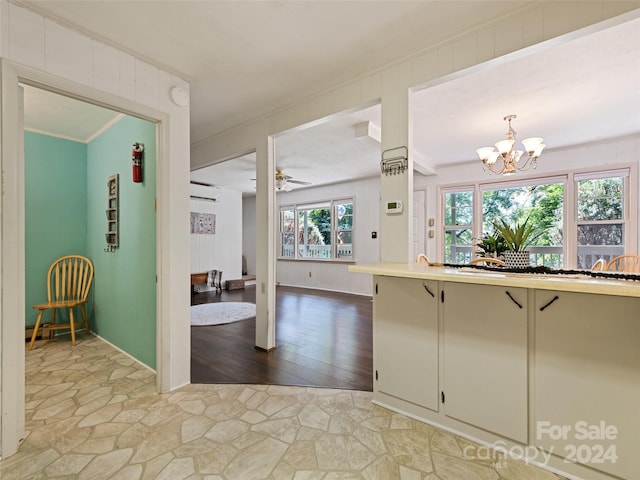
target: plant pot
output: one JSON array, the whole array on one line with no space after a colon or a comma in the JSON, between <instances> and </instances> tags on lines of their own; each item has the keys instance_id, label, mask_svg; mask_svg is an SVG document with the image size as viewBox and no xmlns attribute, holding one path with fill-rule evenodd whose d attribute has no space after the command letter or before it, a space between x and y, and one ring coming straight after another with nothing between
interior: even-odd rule
<instances>
[{"instance_id":1,"label":"plant pot","mask_svg":"<svg viewBox=\"0 0 640 480\"><path fill-rule=\"evenodd\" d=\"M530 267L530 251L521 251L517 252L511 251L507 251L504 253L504 257L505 263L507 268L526 268Z\"/></svg>"}]
</instances>

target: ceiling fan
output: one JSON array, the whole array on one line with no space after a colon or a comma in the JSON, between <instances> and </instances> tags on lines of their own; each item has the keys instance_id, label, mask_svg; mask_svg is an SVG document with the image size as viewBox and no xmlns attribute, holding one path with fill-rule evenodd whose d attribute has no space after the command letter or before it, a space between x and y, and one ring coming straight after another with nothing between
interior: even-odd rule
<instances>
[{"instance_id":1,"label":"ceiling fan","mask_svg":"<svg viewBox=\"0 0 640 480\"><path fill-rule=\"evenodd\" d=\"M285 174L281 169L277 169L275 175L275 186L278 191L290 191L292 188L290 184L307 185L311 185L311 183L309 182L292 179L294 178Z\"/></svg>"},{"instance_id":2,"label":"ceiling fan","mask_svg":"<svg viewBox=\"0 0 640 480\"><path fill-rule=\"evenodd\" d=\"M313 183L304 181L297 180L290 176L285 174L281 169L277 169L275 173L275 186L277 191L283 191L288 192L292 190L291 184L306 185L310 185Z\"/></svg>"}]
</instances>

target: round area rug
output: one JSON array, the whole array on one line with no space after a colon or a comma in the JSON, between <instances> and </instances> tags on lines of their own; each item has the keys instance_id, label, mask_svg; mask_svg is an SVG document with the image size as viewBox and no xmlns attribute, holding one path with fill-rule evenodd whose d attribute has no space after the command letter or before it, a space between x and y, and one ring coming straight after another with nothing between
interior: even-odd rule
<instances>
[{"instance_id":1,"label":"round area rug","mask_svg":"<svg viewBox=\"0 0 640 480\"><path fill-rule=\"evenodd\" d=\"M191 306L191 326L202 326L226 324L251 318L256 316L256 305L252 303L242 302L218 302Z\"/></svg>"}]
</instances>

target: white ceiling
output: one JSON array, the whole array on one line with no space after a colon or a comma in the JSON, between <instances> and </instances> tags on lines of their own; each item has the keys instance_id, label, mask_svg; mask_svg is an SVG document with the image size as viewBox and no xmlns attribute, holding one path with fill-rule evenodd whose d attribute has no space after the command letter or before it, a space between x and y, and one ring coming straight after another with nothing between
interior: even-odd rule
<instances>
[{"instance_id":1,"label":"white ceiling","mask_svg":"<svg viewBox=\"0 0 640 480\"><path fill-rule=\"evenodd\" d=\"M54 2L29 0L18 3L33 7L181 75L191 81L192 142L200 140L226 128L382 66L531 2L473 1L309 1L228 2L224 1L170 1L156 2L102 1L82 2L62 0ZM542 135L549 149L640 132L640 19L561 44L535 49L530 54L417 92L412 96L415 150L432 168L475 159L475 149L504 138L506 131L505 114L518 114L513 124L519 139ZM380 108L376 106L354 113L337 116L311 128L285 133L276 140L277 166L296 179L321 184L378 174L380 146L370 138L356 138L352 125L368 120L380 126ZM256 159L251 155L191 173L193 179L253 191ZM32 106L26 105L25 123L43 131L68 123L52 117L50 122ZM91 138L92 132L68 133L61 134L74 138ZM56 108L49 105L47 110L67 113L70 107ZM79 124L89 126L86 118Z\"/></svg>"},{"instance_id":2,"label":"white ceiling","mask_svg":"<svg viewBox=\"0 0 640 480\"><path fill-rule=\"evenodd\" d=\"M191 110L192 141L196 142L217 132L381 67L438 42L532 3L528 1L439 0L435 1L393 0L337 1L269 0L265 1L175 0L150 1L128 0L55 0L13 0L106 41L191 80Z\"/></svg>"},{"instance_id":3,"label":"white ceiling","mask_svg":"<svg viewBox=\"0 0 640 480\"><path fill-rule=\"evenodd\" d=\"M104 130L124 116L117 112L96 106L67 97L23 84L24 92L25 130L46 134L78 142L87 143L101 134Z\"/></svg>"},{"instance_id":4,"label":"white ceiling","mask_svg":"<svg viewBox=\"0 0 640 480\"><path fill-rule=\"evenodd\" d=\"M535 136L544 137L548 149L555 149L640 132L640 18L618 26L560 44L556 44L494 67L480 69L475 73L417 92L412 100L415 148L437 166L476 159L475 148L490 145L506 137L508 125L503 119L506 115L517 114L518 118L511 123L520 139Z\"/></svg>"}]
</instances>

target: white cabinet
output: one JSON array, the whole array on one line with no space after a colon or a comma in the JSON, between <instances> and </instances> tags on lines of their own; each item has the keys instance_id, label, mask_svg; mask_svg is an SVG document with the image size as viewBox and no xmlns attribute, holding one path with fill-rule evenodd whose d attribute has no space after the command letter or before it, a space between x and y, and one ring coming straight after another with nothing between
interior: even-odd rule
<instances>
[{"instance_id":1,"label":"white cabinet","mask_svg":"<svg viewBox=\"0 0 640 480\"><path fill-rule=\"evenodd\" d=\"M639 448L640 444L640 299L634 298L536 290L535 295L535 334L533 422L530 443L591 467L627 479L640 478Z\"/></svg>"},{"instance_id":2,"label":"white cabinet","mask_svg":"<svg viewBox=\"0 0 640 480\"><path fill-rule=\"evenodd\" d=\"M527 289L518 288L444 282L444 309L443 380L444 408L446 415L523 443L527 441L527 381L527 351Z\"/></svg>"},{"instance_id":3,"label":"white cabinet","mask_svg":"<svg viewBox=\"0 0 640 480\"><path fill-rule=\"evenodd\" d=\"M438 410L438 303L439 299L438 282L403 278L375 277L374 312L374 365L375 371L374 390L432 410Z\"/></svg>"},{"instance_id":4,"label":"white cabinet","mask_svg":"<svg viewBox=\"0 0 640 480\"><path fill-rule=\"evenodd\" d=\"M593 480L615 479L630 480L640 479L640 282L632 282L551 276L472 273L461 269L407 266L406 271L398 263L358 270L374 274L374 368L379 377L374 383L374 401L392 409L469 436L487 444L512 444L525 447L533 460L578 478Z\"/></svg>"}]
</instances>

